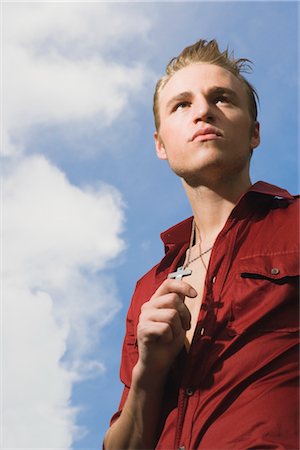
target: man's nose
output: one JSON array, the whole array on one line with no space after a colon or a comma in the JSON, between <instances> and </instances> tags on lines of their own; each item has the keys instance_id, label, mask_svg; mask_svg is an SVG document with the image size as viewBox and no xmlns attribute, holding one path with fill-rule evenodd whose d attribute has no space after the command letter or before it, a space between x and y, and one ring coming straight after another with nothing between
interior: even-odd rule
<instances>
[{"instance_id":1,"label":"man's nose","mask_svg":"<svg viewBox=\"0 0 300 450\"><path fill-rule=\"evenodd\" d=\"M200 121L208 122L212 122L214 119L213 111L212 110L212 106L209 102L205 97L200 97L194 104L194 114L193 121L196 123Z\"/></svg>"}]
</instances>

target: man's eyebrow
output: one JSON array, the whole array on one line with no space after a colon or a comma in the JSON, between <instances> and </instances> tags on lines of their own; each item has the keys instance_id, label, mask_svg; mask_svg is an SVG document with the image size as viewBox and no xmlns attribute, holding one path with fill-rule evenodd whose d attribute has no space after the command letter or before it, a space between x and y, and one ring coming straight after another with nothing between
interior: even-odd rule
<instances>
[{"instance_id":1,"label":"man's eyebrow","mask_svg":"<svg viewBox=\"0 0 300 450\"><path fill-rule=\"evenodd\" d=\"M217 94L215 95L226 94L230 96L230 97L234 99L238 99L238 96L236 92L232 89L227 87L221 86L213 86L209 88L208 94ZM171 107L173 104L181 101L185 101L190 98L193 97L193 93L190 91L184 91L174 96L167 102L166 107L167 109Z\"/></svg>"},{"instance_id":2,"label":"man's eyebrow","mask_svg":"<svg viewBox=\"0 0 300 450\"><path fill-rule=\"evenodd\" d=\"M227 94L231 96L231 97L238 98L238 96L236 92L230 88L229 88L222 86L214 86L209 89L210 94L211 93L216 94Z\"/></svg>"},{"instance_id":3,"label":"man's eyebrow","mask_svg":"<svg viewBox=\"0 0 300 450\"><path fill-rule=\"evenodd\" d=\"M193 95L191 91L184 91L174 96L167 102L166 107L168 108L173 105L173 104L187 99L192 97Z\"/></svg>"}]
</instances>

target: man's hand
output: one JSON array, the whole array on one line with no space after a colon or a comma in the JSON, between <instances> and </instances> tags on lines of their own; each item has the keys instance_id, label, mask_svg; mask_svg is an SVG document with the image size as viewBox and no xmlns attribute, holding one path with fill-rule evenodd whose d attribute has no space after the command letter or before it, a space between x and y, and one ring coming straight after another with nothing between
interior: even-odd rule
<instances>
[{"instance_id":1,"label":"man's hand","mask_svg":"<svg viewBox=\"0 0 300 450\"><path fill-rule=\"evenodd\" d=\"M187 283L179 280L167 279L163 283L157 290L150 300L142 306L137 332L138 345L139 351L139 360L134 370L136 377L147 380L150 376L153 382L153 376L166 375L172 363L184 344L186 331L190 328L191 315L187 307L184 302L186 296L192 298L196 297L197 293L193 287Z\"/></svg>"},{"instance_id":2,"label":"man's hand","mask_svg":"<svg viewBox=\"0 0 300 450\"><path fill-rule=\"evenodd\" d=\"M115 450L122 448L131 449L153 449L157 440L157 423L164 393L164 384L171 365L184 344L186 331L190 328L191 315L184 302L185 296L193 298L197 296L196 291L187 283L179 280L167 279L157 290L148 302L143 305L140 316L137 332L139 359L133 370L131 387L121 415L107 432L104 443L106 449Z\"/></svg>"}]
</instances>

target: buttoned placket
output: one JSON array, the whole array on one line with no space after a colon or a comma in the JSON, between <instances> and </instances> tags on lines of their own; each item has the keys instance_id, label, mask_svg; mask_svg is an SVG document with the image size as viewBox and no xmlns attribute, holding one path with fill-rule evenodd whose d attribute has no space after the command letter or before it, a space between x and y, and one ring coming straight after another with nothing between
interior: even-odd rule
<instances>
[{"instance_id":1,"label":"buttoned placket","mask_svg":"<svg viewBox=\"0 0 300 450\"><path fill-rule=\"evenodd\" d=\"M221 294L228 274L236 240L242 221L234 219L230 216L215 243L214 248L218 248L218 253L212 251L205 282L202 307L206 302L213 305L215 315L218 316ZM175 444L174 448L190 448L190 440L192 436L192 426L193 420L189 421L191 427L190 431L185 429L183 434L184 422L188 408L191 415L195 414L201 393L199 389L195 389L190 385L189 380L190 376L193 372L193 353L198 341L208 339L206 335L206 321L208 318L207 312L201 307L195 332L187 359L185 371L183 378L183 384L186 388L181 388L179 392L178 407L178 414L176 436ZM226 247L224 241L226 235ZM223 247L223 252L219 250ZM201 357L198 352L197 357Z\"/></svg>"},{"instance_id":2,"label":"buttoned placket","mask_svg":"<svg viewBox=\"0 0 300 450\"><path fill-rule=\"evenodd\" d=\"M174 448L183 449L181 448L188 449L190 444L184 438L182 443L182 432L187 409L196 409L199 399L200 392L199 389L195 390L193 386L189 385L188 381L193 367L192 358L194 349L197 341L205 338L205 320L206 312L202 309L200 309L198 320L198 322L187 359L185 373L183 379L183 386L187 387L181 387L179 391L178 408L178 415L176 435ZM207 276L207 281L210 277L210 282L206 281L203 296L203 302L205 302L208 296L208 292L212 290L207 287L213 284L213 280L208 271ZM185 435L190 436L192 430L185 430ZM192 428L192 421L190 421L190 425ZM198 327L201 321L202 326Z\"/></svg>"}]
</instances>

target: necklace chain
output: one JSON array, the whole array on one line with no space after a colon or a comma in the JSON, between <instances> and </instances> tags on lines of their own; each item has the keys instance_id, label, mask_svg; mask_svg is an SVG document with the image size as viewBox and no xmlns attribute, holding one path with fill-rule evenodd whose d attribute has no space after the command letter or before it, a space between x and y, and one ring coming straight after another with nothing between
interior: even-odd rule
<instances>
[{"instance_id":1,"label":"necklace chain","mask_svg":"<svg viewBox=\"0 0 300 450\"><path fill-rule=\"evenodd\" d=\"M188 260L187 266L203 256L204 255L208 253L212 250L213 247L211 247L206 250L202 252L197 256L191 260L189 262Z\"/></svg>"},{"instance_id":2,"label":"necklace chain","mask_svg":"<svg viewBox=\"0 0 300 450\"><path fill-rule=\"evenodd\" d=\"M197 226L196 225L195 220L193 220L192 229L189 247L188 251L187 260L186 264L184 264L184 268L186 268L192 263L200 258L202 259L202 255L203 256L208 253L212 250L213 246L202 252L201 251L201 238L200 236L199 247L199 255L192 259L190 259L191 254L191 250L195 236Z\"/></svg>"},{"instance_id":3,"label":"necklace chain","mask_svg":"<svg viewBox=\"0 0 300 450\"><path fill-rule=\"evenodd\" d=\"M193 220L192 226L192 230L190 240L190 242L187 254L186 263L185 262L183 266L176 268L178 269L174 272L169 274L168 277L169 278L178 280L182 280L183 277L188 276L192 274L192 270L188 268L189 264L198 259L201 258L202 264L207 272L207 268L203 259L202 256L206 254L210 251L211 251L213 247L211 247L205 251L201 253L201 237L200 232L199 235L200 240L199 243L199 255L191 260L190 258L191 254L191 249L194 241L196 229L199 231L196 225L195 220Z\"/></svg>"}]
</instances>

